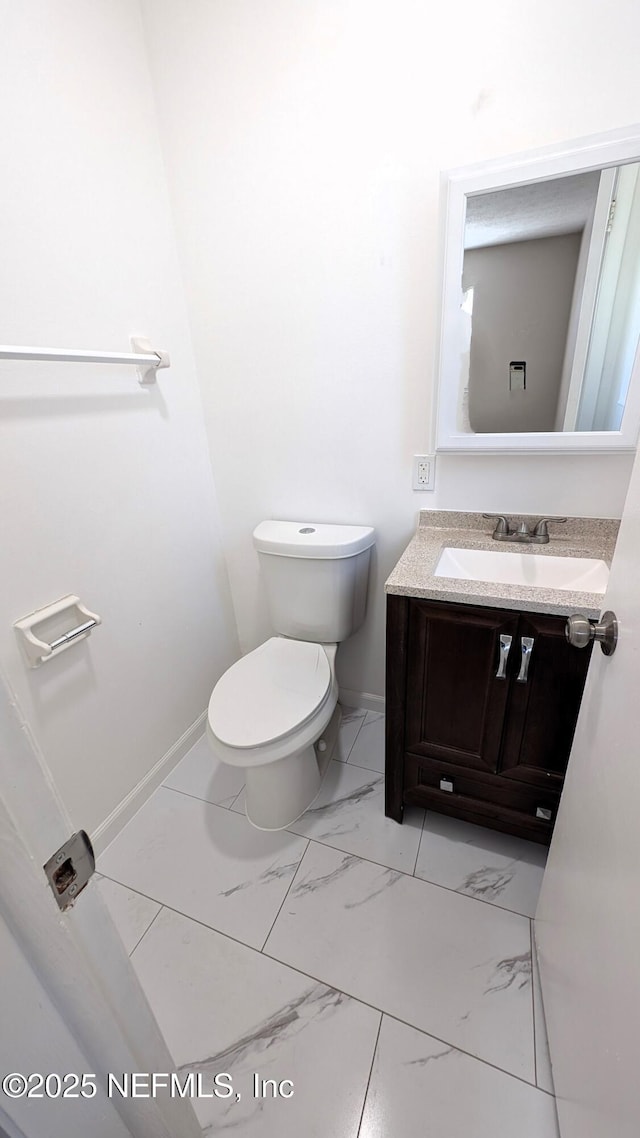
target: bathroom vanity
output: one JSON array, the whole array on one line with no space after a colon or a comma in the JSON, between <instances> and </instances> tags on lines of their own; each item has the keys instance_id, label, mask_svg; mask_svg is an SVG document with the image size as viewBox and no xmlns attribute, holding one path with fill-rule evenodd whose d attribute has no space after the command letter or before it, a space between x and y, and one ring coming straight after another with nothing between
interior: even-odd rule
<instances>
[{"instance_id":1,"label":"bathroom vanity","mask_svg":"<svg viewBox=\"0 0 640 1138\"><path fill-rule=\"evenodd\" d=\"M571 519L564 525L549 524L551 540L546 546L511 545L496 552L491 523L477 515L422 510L417 533L387 581L386 780L386 814L401 823L405 804L422 806L543 843L550 842L591 654L591 645L580 651L568 644L565 635L566 617L577 611L595 621L600 615L607 572L619 522L605 519ZM443 576L443 571L454 572L455 552L460 550L460 570L507 578L507 582ZM489 554L488 570L476 569L477 553Z\"/></svg>"}]
</instances>

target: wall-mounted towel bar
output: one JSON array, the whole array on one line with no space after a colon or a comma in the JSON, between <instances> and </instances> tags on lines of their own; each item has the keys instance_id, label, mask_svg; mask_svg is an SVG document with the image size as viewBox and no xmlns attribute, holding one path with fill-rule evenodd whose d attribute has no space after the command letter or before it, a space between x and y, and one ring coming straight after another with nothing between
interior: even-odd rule
<instances>
[{"instance_id":1,"label":"wall-mounted towel bar","mask_svg":"<svg viewBox=\"0 0 640 1138\"><path fill-rule=\"evenodd\" d=\"M101 624L101 617L87 609L75 595L69 595L32 613L14 623L25 659L30 668L35 668L55 657L75 643L87 637L93 628Z\"/></svg>"},{"instance_id":2,"label":"wall-mounted towel bar","mask_svg":"<svg viewBox=\"0 0 640 1138\"><path fill-rule=\"evenodd\" d=\"M153 348L148 340L142 337L132 337L130 342L133 349L133 353L100 352L85 350L33 347L21 347L8 345L0 346L0 359L14 360L88 363L127 364L137 366L139 381L142 385L156 382L156 372L160 369L170 367L170 358L167 352Z\"/></svg>"}]
</instances>

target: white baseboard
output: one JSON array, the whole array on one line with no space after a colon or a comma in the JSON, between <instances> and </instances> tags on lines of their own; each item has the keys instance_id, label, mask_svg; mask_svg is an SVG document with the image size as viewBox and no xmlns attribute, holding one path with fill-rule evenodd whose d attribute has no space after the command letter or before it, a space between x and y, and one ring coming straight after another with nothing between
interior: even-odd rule
<instances>
[{"instance_id":1,"label":"white baseboard","mask_svg":"<svg viewBox=\"0 0 640 1138\"><path fill-rule=\"evenodd\" d=\"M354 707L359 707L384 714L385 710L385 702L384 697L379 696L369 693L340 688L339 693L339 701L343 706Z\"/></svg>"},{"instance_id":2,"label":"white baseboard","mask_svg":"<svg viewBox=\"0 0 640 1138\"><path fill-rule=\"evenodd\" d=\"M201 714L143 778L101 824L97 828L91 836L91 840L96 856L101 854L177 764L191 748L203 732L207 713L205 709Z\"/></svg>"}]
</instances>

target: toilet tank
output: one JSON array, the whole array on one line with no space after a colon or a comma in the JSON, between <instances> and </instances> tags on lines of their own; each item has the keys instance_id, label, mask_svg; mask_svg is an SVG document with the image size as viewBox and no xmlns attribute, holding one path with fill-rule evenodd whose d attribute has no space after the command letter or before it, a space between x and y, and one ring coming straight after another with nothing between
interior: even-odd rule
<instances>
[{"instance_id":1,"label":"toilet tank","mask_svg":"<svg viewBox=\"0 0 640 1138\"><path fill-rule=\"evenodd\" d=\"M265 585L273 629L279 634L301 640L324 643L335 643L344 640L359 628L364 620L370 555L376 537L373 527L269 520L259 524L253 534L254 545L258 552L261 574Z\"/></svg>"}]
</instances>

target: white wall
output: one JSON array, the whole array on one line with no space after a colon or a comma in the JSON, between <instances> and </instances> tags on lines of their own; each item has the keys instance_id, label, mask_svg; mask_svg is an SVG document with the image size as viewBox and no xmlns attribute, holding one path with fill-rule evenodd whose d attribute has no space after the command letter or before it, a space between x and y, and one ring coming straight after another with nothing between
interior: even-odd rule
<instances>
[{"instance_id":1,"label":"white wall","mask_svg":"<svg viewBox=\"0 0 640 1138\"><path fill-rule=\"evenodd\" d=\"M75 825L94 831L202 713L215 679L237 653L237 642L219 534L215 500L138 9L133 0L29 0L25 5L3 3L0 48L0 133L3 149L0 222L0 306L3 343L127 350L130 334L145 334L171 353L172 369L161 373L157 387L139 388L134 369L15 363L0 363L0 484L2 531L0 598L0 657ZM90 639L34 672L25 669L12 627L14 620L68 593L76 593L104 619Z\"/></svg>"},{"instance_id":2,"label":"white wall","mask_svg":"<svg viewBox=\"0 0 640 1138\"><path fill-rule=\"evenodd\" d=\"M472 429L477 432L554 431L569 319L581 234L575 233L467 249L464 256L463 289L474 288L470 353L469 416ZM526 368L525 388L510 390L510 361L524 361Z\"/></svg>"},{"instance_id":3,"label":"white wall","mask_svg":"<svg viewBox=\"0 0 640 1138\"><path fill-rule=\"evenodd\" d=\"M33 970L21 944L0 913L0 951L3 967L3 1020L12 1027L0 1034L0 1059L4 1073L23 1071L26 1075L37 1069L43 1074L73 1072L80 1074L92 1071L91 1060L82 1046L73 1036L50 995ZM109 1099L102 1084L103 1076L101 1071L99 1088L94 1098L60 1099L54 1103L43 1097L12 1101L3 1095L0 1101L0 1134L5 1138L22 1138L39 1132L53 1138L70 1138L81 1133L90 1134L95 1138L131 1138L131 1132L117 1112L115 1101Z\"/></svg>"},{"instance_id":4,"label":"white wall","mask_svg":"<svg viewBox=\"0 0 640 1138\"><path fill-rule=\"evenodd\" d=\"M412 455L429 447L431 387L438 311L440 170L625 125L640 119L636 50L640 29L640 9L634 0L598 0L560 5L551 0L461 2L435 10L420 0L141 0L202 386L207 430L219 492L223 532L242 646L249 649L267 629L250 533L258 520L268 516L372 523L379 534L370 613L366 628L340 650L339 673L344 687L383 692L384 580L410 535L420 507L620 515L631 462L628 457L440 457L436 494L414 494L410 489Z\"/></svg>"},{"instance_id":5,"label":"white wall","mask_svg":"<svg viewBox=\"0 0 640 1138\"><path fill-rule=\"evenodd\" d=\"M624 229L623 248L619 255L615 296L610 313L610 323L603 360L594 423L595 429L617 429L623 413L638 342L637 332L640 325L640 163L620 169L616 195L616 214L621 213L620 222ZM624 215L621 206L625 206Z\"/></svg>"}]
</instances>

